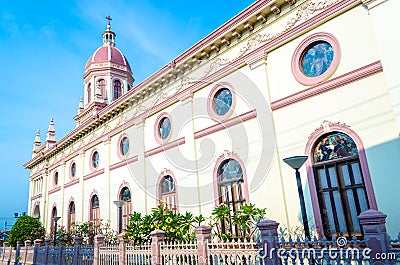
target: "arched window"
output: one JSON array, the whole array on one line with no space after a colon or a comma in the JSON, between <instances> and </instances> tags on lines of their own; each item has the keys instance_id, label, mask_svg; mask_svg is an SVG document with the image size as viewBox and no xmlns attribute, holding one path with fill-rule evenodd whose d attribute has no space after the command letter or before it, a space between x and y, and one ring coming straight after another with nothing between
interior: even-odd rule
<instances>
[{"instance_id":1,"label":"arched window","mask_svg":"<svg viewBox=\"0 0 400 265\"><path fill-rule=\"evenodd\" d=\"M362 212L369 209L369 205L365 185L363 174L360 163L358 149L353 139L346 134L339 132L334 132L324 135L319 138L314 145L312 150L313 156L313 169L323 228L325 236L329 238L333 236L344 236L348 237L357 236L362 236L362 231L357 216Z\"/></svg>"},{"instance_id":2,"label":"arched window","mask_svg":"<svg viewBox=\"0 0 400 265\"><path fill-rule=\"evenodd\" d=\"M239 236L238 227L232 224L232 219L233 215L246 201L243 190L243 181L244 183L243 173L242 169L238 161L232 158L230 158L223 161L218 168L217 173L218 180L218 184L219 204L224 205L228 207L230 211L230 215L227 222L222 222L222 233L230 232L234 236Z\"/></svg>"},{"instance_id":3,"label":"arched window","mask_svg":"<svg viewBox=\"0 0 400 265\"><path fill-rule=\"evenodd\" d=\"M57 217L57 208L54 206L52 209L52 211L50 223L51 223L50 229L53 233L54 229L55 222L53 218L56 217Z\"/></svg>"},{"instance_id":4,"label":"arched window","mask_svg":"<svg viewBox=\"0 0 400 265\"><path fill-rule=\"evenodd\" d=\"M91 221L95 224L99 225L100 220L99 207L99 200L97 195L93 195L91 200L90 209L90 221Z\"/></svg>"},{"instance_id":5,"label":"arched window","mask_svg":"<svg viewBox=\"0 0 400 265\"><path fill-rule=\"evenodd\" d=\"M121 82L119 80L115 80L114 82L113 89L113 98L114 100L119 98L122 94L121 86Z\"/></svg>"},{"instance_id":6,"label":"arched window","mask_svg":"<svg viewBox=\"0 0 400 265\"><path fill-rule=\"evenodd\" d=\"M39 205L36 205L33 212L33 217L39 220L40 220L40 210Z\"/></svg>"},{"instance_id":7,"label":"arched window","mask_svg":"<svg viewBox=\"0 0 400 265\"><path fill-rule=\"evenodd\" d=\"M106 94L106 83L104 79L101 79L97 81L97 85L100 89L102 96L103 99L107 99Z\"/></svg>"},{"instance_id":8,"label":"arched window","mask_svg":"<svg viewBox=\"0 0 400 265\"><path fill-rule=\"evenodd\" d=\"M176 189L174 180L171 175L167 175L163 176L160 182L160 192L161 196L160 201L164 202L168 208L170 210L176 213L178 211L177 210Z\"/></svg>"},{"instance_id":9,"label":"arched window","mask_svg":"<svg viewBox=\"0 0 400 265\"><path fill-rule=\"evenodd\" d=\"M71 228L71 224L75 222L76 220L75 209L75 205L74 201L71 201L68 208L68 230L72 229Z\"/></svg>"},{"instance_id":10,"label":"arched window","mask_svg":"<svg viewBox=\"0 0 400 265\"><path fill-rule=\"evenodd\" d=\"M91 83L89 83L87 87L87 103L89 104L91 100Z\"/></svg>"},{"instance_id":11,"label":"arched window","mask_svg":"<svg viewBox=\"0 0 400 265\"><path fill-rule=\"evenodd\" d=\"M129 188L125 187L121 190L120 196L119 200L124 200L126 203L123 205L122 210L122 229L125 229L128 224L129 224L129 220L130 216L132 213L131 194Z\"/></svg>"}]
</instances>

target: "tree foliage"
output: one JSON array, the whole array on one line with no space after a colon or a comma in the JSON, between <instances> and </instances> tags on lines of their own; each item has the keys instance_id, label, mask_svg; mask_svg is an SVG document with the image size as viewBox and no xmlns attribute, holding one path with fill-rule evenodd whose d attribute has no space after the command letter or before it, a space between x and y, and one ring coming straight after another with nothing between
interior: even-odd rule
<instances>
[{"instance_id":1,"label":"tree foliage","mask_svg":"<svg viewBox=\"0 0 400 265\"><path fill-rule=\"evenodd\" d=\"M8 241L11 246L16 246L17 241L23 242L27 240L31 240L32 242L36 239L40 239L44 240L45 234L45 229L40 221L30 216L20 216L13 226L10 232Z\"/></svg>"}]
</instances>

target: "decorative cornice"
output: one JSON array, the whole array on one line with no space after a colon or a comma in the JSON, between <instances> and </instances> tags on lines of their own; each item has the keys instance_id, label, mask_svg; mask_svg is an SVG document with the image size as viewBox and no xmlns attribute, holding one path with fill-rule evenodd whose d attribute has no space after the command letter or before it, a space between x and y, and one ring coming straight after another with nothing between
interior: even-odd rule
<instances>
[{"instance_id":1,"label":"decorative cornice","mask_svg":"<svg viewBox=\"0 0 400 265\"><path fill-rule=\"evenodd\" d=\"M251 70L253 70L267 62L267 57L268 55L266 51L260 51L260 52L255 54L246 61L247 65L249 66Z\"/></svg>"},{"instance_id":2,"label":"decorative cornice","mask_svg":"<svg viewBox=\"0 0 400 265\"><path fill-rule=\"evenodd\" d=\"M370 10L390 0L361 0L364 5Z\"/></svg>"},{"instance_id":3,"label":"decorative cornice","mask_svg":"<svg viewBox=\"0 0 400 265\"><path fill-rule=\"evenodd\" d=\"M61 190L61 187L59 186L53 189L48 192L49 195L59 191Z\"/></svg>"},{"instance_id":4,"label":"decorative cornice","mask_svg":"<svg viewBox=\"0 0 400 265\"><path fill-rule=\"evenodd\" d=\"M369 76L374 75L383 71L383 69L380 61L378 61L362 67L350 72L329 80L325 82L301 91L281 99L271 102L271 109L274 111L296 103L301 101L318 95L340 87L344 86L348 84L365 78Z\"/></svg>"}]
</instances>

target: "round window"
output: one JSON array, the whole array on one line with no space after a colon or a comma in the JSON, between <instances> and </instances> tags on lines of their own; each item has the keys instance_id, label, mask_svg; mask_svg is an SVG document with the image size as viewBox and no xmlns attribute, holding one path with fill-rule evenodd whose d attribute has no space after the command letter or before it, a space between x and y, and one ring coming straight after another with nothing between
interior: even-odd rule
<instances>
[{"instance_id":1,"label":"round window","mask_svg":"<svg viewBox=\"0 0 400 265\"><path fill-rule=\"evenodd\" d=\"M170 134L171 130L171 123L169 118L167 117L165 117L161 119L159 125L159 133L162 140L163 140L167 139Z\"/></svg>"},{"instance_id":2,"label":"round window","mask_svg":"<svg viewBox=\"0 0 400 265\"><path fill-rule=\"evenodd\" d=\"M128 137L125 136L121 139L120 144L120 151L123 156L126 156L128 154L129 150L129 141Z\"/></svg>"},{"instance_id":3,"label":"round window","mask_svg":"<svg viewBox=\"0 0 400 265\"><path fill-rule=\"evenodd\" d=\"M216 113L220 116L227 114L230 109L232 105L232 92L227 88L223 88L216 92L213 101L213 108Z\"/></svg>"},{"instance_id":4,"label":"round window","mask_svg":"<svg viewBox=\"0 0 400 265\"><path fill-rule=\"evenodd\" d=\"M92 166L95 168L97 168L99 164L99 154L96 150L92 155Z\"/></svg>"},{"instance_id":5,"label":"round window","mask_svg":"<svg viewBox=\"0 0 400 265\"><path fill-rule=\"evenodd\" d=\"M329 43L324 41L320 41L312 44L305 51L301 59L301 67L302 71L306 76L311 77L317 77L321 75L326 72L332 63L334 56L334 50Z\"/></svg>"}]
</instances>

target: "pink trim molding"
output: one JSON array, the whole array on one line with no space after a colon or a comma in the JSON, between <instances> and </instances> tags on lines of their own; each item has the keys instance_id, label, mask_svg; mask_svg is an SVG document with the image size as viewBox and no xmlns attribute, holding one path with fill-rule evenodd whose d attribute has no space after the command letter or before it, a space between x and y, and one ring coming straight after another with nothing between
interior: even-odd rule
<instances>
[{"instance_id":1,"label":"pink trim molding","mask_svg":"<svg viewBox=\"0 0 400 265\"><path fill-rule=\"evenodd\" d=\"M103 174L105 170L104 171L104 167L103 169L99 170L96 171L84 176L83 179L83 180L87 180L96 176Z\"/></svg>"},{"instance_id":2,"label":"pink trim molding","mask_svg":"<svg viewBox=\"0 0 400 265\"><path fill-rule=\"evenodd\" d=\"M166 144L152 149L145 152L144 155L146 157L148 157L154 155L163 151L166 151L170 149L178 146L181 145L185 144L185 137L183 137L176 140Z\"/></svg>"},{"instance_id":3,"label":"pink trim molding","mask_svg":"<svg viewBox=\"0 0 400 265\"><path fill-rule=\"evenodd\" d=\"M236 153L225 150L222 155L220 155L215 164L215 166L213 172L214 197L215 205L218 206L220 205L219 201L218 182L218 170L222 163L223 162L228 159L233 159L237 161L240 165L242 169L243 177L243 189L244 197L246 201L246 205L250 203L248 187L247 176L245 165L243 162Z\"/></svg>"},{"instance_id":4,"label":"pink trim molding","mask_svg":"<svg viewBox=\"0 0 400 265\"><path fill-rule=\"evenodd\" d=\"M42 193L38 193L40 194L37 194L31 197L31 200L34 200L42 197Z\"/></svg>"},{"instance_id":5,"label":"pink trim molding","mask_svg":"<svg viewBox=\"0 0 400 265\"><path fill-rule=\"evenodd\" d=\"M383 71L383 69L380 60L375 62L367 65L337 77L325 82L301 91L281 99L275 101L271 103L271 108L273 111L296 103L301 101L335 89L357 81L365 78L379 73Z\"/></svg>"},{"instance_id":6,"label":"pink trim molding","mask_svg":"<svg viewBox=\"0 0 400 265\"><path fill-rule=\"evenodd\" d=\"M139 161L138 160L138 155L135 156L116 163L114 164L109 166L109 169L112 170L119 168L123 166L125 166L131 163Z\"/></svg>"},{"instance_id":7,"label":"pink trim molding","mask_svg":"<svg viewBox=\"0 0 400 265\"><path fill-rule=\"evenodd\" d=\"M40 202L38 199L33 205L32 209L31 210L32 214L31 215L32 217L36 217L34 216L35 208L38 207L39 209L39 219L40 217Z\"/></svg>"},{"instance_id":8,"label":"pink trim molding","mask_svg":"<svg viewBox=\"0 0 400 265\"><path fill-rule=\"evenodd\" d=\"M59 191L61 190L61 187L59 186L57 187L56 187L48 192L49 195Z\"/></svg>"},{"instance_id":9,"label":"pink trim molding","mask_svg":"<svg viewBox=\"0 0 400 265\"><path fill-rule=\"evenodd\" d=\"M58 178L57 182L59 182L59 176L60 178L58 171L59 170L55 170L54 174L53 172L52 181L53 186L55 189L58 185L58 183L56 183L55 179L55 175L58 174Z\"/></svg>"},{"instance_id":10,"label":"pink trim molding","mask_svg":"<svg viewBox=\"0 0 400 265\"><path fill-rule=\"evenodd\" d=\"M174 174L171 170L167 169L164 168L160 175L159 175L156 186L156 200L157 206L161 200L161 186L160 186L162 178L165 176L169 175L173 178L175 190L175 203L174 208L176 213L180 212L179 211L178 194L178 187L176 178Z\"/></svg>"},{"instance_id":11,"label":"pink trim molding","mask_svg":"<svg viewBox=\"0 0 400 265\"><path fill-rule=\"evenodd\" d=\"M77 171L77 169L76 164L74 160L73 159L70 163L69 170L69 176L71 180L72 180L76 179ZM75 164L75 176L72 175L72 165Z\"/></svg>"},{"instance_id":12,"label":"pink trim molding","mask_svg":"<svg viewBox=\"0 0 400 265\"><path fill-rule=\"evenodd\" d=\"M333 123L326 121L324 121L321 126L314 131L310 136L305 149L305 154L311 158L313 157L312 151L313 147L319 138L328 133L335 132L342 132L348 135L353 139L356 144L358 150L361 169L363 176L370 209L378 210L375 196L370 174L364 146L361 139L354 131L350 129L348 125L339 123ZM306 164L308 183L310 189L310 193L313 209L314 216L316 227L320 237L324 236L322 227L323 227L316 187L315 182L312 159L308 159Z\"/></svg>"},{"instance_id":13,"label":"pink trim molding","mask_svg":"<svg viewBox=\"0 0 400 265\"><path fill-rule=\"evenodd\" d=\"M93 190L90 195L89 199L88 208L88 213L89 221L93 221L92 210L92 199L95 194L98 198L99 202L99 217L101 216L100 213L100 197L97 190L93 189ZM100 221L100 218L99 219Z\"/></svg>"},{"instance_id":14,"label":"pink trim molding","mask_svg":"<svg viewBox=\"0 0 400 265\"><path fill-rule=\"evenodd\" d=\"M198 131L194 133L194 138L197 139L205 136L219 131L244 122L253 118L257 117L257 112L255 109L235 117L229 119L218 124L209 127Z\"/></svg>"},{"instance_id":15,"label":"pink trim molding","mask_svg":"<svg viewBox=\"0 0 400 265\"><path fill-rule=\"evenodd\" d=\"M123 182L119 187L116 200L120 200L121 196L122 189L127 188L130 190L130 193L132 190L129 183L124 180L123 181ZM131 197L132 197L132 193L131 192Z\"/></svg>"},{"instance_id":16,"label":"pink trim molding","mask_svg":"<svg viewBox=\"0 0 400 265\"><path fill-rule=\"evenodd\" d=\"M167 112L162 112L157 118L154 125L154 137L157 143L161 145L163 145L169 141L171 137L173 129L173 124L172 120L170 116ZM159 129L160 123L163 118L168 118L170 122L171 128L170 132L167 138L162 140Z\"/></svg>"},{"instance_id":17,"label":"pink trim molding","mask_svg":"<svg viewBox=\"0 0 400 265\"><path fill-rule=\"evenodd\" d=\"M62 187L66 188L71 186L80 182L80 179L76 179L74 180L73 180L63 185L65 186Z\"/></svg>"},{"instance_id":18,"label":"pink trim molding","mask_svg":"<svg viewBox=\"0 0 400 265\"><path fill-rule=\"evenodd\" d=\"M220 122L225 120L229 118L232 114L234 110L236 103L236 95L235 91L230 83L226 82L223 82L216 84L211 90L208 96L207 103L207 110L210 117L215 121ZM225 88L229 89L232 95L232 104L228 112L222 116L217 114L214 109L214 98L217 92Z\"/></svg>"}]
</instances>

